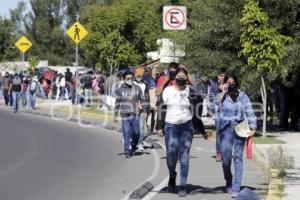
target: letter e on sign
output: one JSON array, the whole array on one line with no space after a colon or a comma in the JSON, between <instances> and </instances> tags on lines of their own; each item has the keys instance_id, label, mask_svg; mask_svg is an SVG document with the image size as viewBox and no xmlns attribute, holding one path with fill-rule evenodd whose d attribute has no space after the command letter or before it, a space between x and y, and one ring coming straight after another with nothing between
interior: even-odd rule
<instances>
[{"instance_id":1,"label":"letter e on sign","mask_svg":"<svg viewBox=\"0 0 300 200\"><path fill-rule=\"evenodd\" d=\"M187 11L186 7L182 6L164 6L163 11L163 29L166 30L186 30L187 24Z\"/></svg>"}]
</instances>

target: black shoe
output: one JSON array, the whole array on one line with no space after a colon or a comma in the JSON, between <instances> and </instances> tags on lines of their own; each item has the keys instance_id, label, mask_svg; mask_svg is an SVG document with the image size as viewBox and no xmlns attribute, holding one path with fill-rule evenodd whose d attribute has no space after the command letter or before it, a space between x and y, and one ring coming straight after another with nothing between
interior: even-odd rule
<instances>
[{"instance_id":1,"label":"black shoe","mask_svg":"<svg viewBox=\"0 0 300 200\"><path fill-rule=\"evenodd\" d=\"M180 186L179 189L179 197L186 197L187 195L187 190L186 186Z\"/></svg>"},{"instance_id":2,"label":"black shoe","mask_svg":"<svg viewBox=\"0 0 300 200\"><path fill-rule=\"evenodd\" d=\"M130 158L131 157L131 153L125 153L125 158Z\"/></svg>"},{"instance_id":3,"label":"black shoe","mask_svg":"<svg viewBox=\"0 0 300 200\"><path fill-rule=\"evenodd\" d=\"M170 175L168 185L168 191L171 193L175 193L176 191L176 178L177 174L176 173L175 177L171 177Z\"/></svg>"}]
</instances>

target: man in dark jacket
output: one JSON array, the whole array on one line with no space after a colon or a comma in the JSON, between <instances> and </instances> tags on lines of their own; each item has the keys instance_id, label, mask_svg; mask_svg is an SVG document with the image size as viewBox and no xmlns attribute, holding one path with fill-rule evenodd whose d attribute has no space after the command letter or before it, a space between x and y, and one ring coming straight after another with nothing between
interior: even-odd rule
<instances>
[{"instance_id":1,"label":"man in dark jacket","mask_svg":"<svg viewBox=\"0 0 300 200\"><path fill-rule=\"evenodd\" d=\"M8 106L9 104L10 99L9 90L10 85L11 81L10 76L8 72L6 72L4 77L3 78L3 84L2 82L3 88L3 96L5 101L5 105Z\"/></svg>"},{"instance_id":2,"label":"man in dark jacket","mask_svg":"<svg viewBox=\"0 0 300 200\"><path fill-rule=\"evenodd\" d=\"M135 150L137 145L139 141L140 130L139 123L139 115L142 108L143 102L143 96L142 91L139 86L133 83L133 73L129 71L124 73L124 82L121 87L116 90L115 95L116 93L115 116L115 122L117 122L117 117L119 112L120 112L122 120L123 135L125 156L126 158L130 158Z\"/></svg>"}]
</instances>

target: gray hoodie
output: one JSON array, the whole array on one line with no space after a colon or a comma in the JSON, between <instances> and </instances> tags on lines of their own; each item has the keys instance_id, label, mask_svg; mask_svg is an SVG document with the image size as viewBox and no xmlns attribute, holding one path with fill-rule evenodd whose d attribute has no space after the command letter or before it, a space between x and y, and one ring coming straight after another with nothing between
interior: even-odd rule
<instances>
[{"instance_id":1,"label":"gray hoodie","mask_svg":"<svg viewBox=\"0 0 300 200\"><path fill-rule=\"evenodd\" d=\"M140 112L140 102L142 103L144 100L143 94L139 86L135 84L134 84L130 87L123 83L115 92L116 97L115 110L115 117L116 115L117 117L119 110L121 115L138 115Z\"/></svg>"}]
</instances>

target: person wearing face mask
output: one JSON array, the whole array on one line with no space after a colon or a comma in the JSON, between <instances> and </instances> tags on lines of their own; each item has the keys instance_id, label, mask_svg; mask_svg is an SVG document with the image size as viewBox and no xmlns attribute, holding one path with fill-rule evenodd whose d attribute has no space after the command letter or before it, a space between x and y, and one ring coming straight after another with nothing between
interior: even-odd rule
<instances>
[{"instance_id":1,"label":"person wearing face mask","mask_svg":"<svg viewBox=\"0 0 300 200\"><path fill-rule=\"evenodd\" d=\"M243 92L239 90L239 83L237 77L233 74L227 74L224 81L227 84L221 94L219 94L215 101L215 110L219 113L215 116L217 116L219 133L221 137L221 142L222 164L224 176L226 183L227 192L232 194L233 199L237 197L240 191L243 171L243 152L246 140L246 138L238 136L234 128L237 125L246 119L248 120L251 131L250 138L254 135L256 131L257 123L256 119L249 97ZM232 159L234 164L234 175L232 174L231 167Z\"/></svg>"},{"instance_id":2,"label":"person wearing face mask","mask_svg":"<svg viewBox=\"0 0 300 200\"><path fill-rule=\"evenodd\" d=\"M149 91L148 84L143 80L144 74L145 71L143 67L139 66L135 71L135 78L134 83L139 86L142 92L143 97L144 101L144 105L141 105L140 116L139 115L140 127L140 132L139 141L137 147L137 151L144 151L143 142L145 135L145 128L147 127L146 123L146 119L150 112L150 106Z\"/></svg>"},{"instance_id":3,"label":"person wearing face mask","mask_svg":"<svg viewBox=\"0 0 300 200\"><path fill-rule=\"evenodd\" d=\"M2 85L3 77L1 70L0 72L0 89L2 89Z\"/></svg>"},{"instance_id":4,"label":"person wearing face mask","mask_svg":"<svg viewBox=\"0 0 300 200\"><path fill-rule=\"evenodd\" d=\"M174 76L176 71L178 68L178 63L174 62L171 62L168 67L168 69L165 74L160 77L157 83L156 95L158 96L159 95L163 92L164 88L168 85L174 85L175 83L175 79L174 81L175 76Z\"/></svg>"},{"instance_id":5,"label":"person wearing face mask","mask_svg":"<svg viewBox=\"0 0 300 200\"><path fill-rule=\"evenodd\" d=\"M124 145L124 152L126 158L130 158L136 150L137 145L139 141L140 130L139 121L141 107L144 103L144 97L141 88L137 85L132 82L134 77L132 72L126 71L123 76L125 82L115 91L116 99L115 107L114 114L115 112L114 119L115 123L119 122L117 119L119 111L121 116L122 122L123 133Z\"/></svg>"},{"instance_id":6,"label":"person wearing face mask","mask_svg":"<svg viewBox=\"0 0 300 200\"><path fill-rule=\"evenodd\" d=\"M10 96L8 92L9 91L9 87L11 83L11 81L10 76L8 72L6 72L4 77L3 78L3 88L2 86L3 92L3 98L4 96L5 105L8 106L10 101Z\"/></svg>"},{"instance_id":7,"label":"person wearing face mask","mask_svg":"<svg viewBox=\"0 0 300 200\"><path fill-rule=\"evenodd\" d=\"M166 114L165 121L163 127L165 134L165 138L167 159L167 163L169 174L168 190L173 193L175 192L176 184L176 178L177 174L175 170L176 170L177 159L179 159L180 165L180 179L179 196L184 198L187 194L187 180L189 169L189 156L195 130L200 123L194 123L194 118L200 117L199 113L195 113L198 101L196 103L195 93L192 89L187 86L188 82L188 72L183 68L178 68L174 76L175 81L175 85L168 87L164 90L162 95L163 101L166 106Z\"/></svg>"},{"instance_id":8,"label":"person wearing face mask","mask_svg":"<svg viewBox=\"0 0 300 200\"><path fill-rule=\"evenodd\" d=\"M209 110L212 111L213 111L214 103L214 99L227 87L225 82L224 81L226 73L226 69L225 68L221 68L219 71L217 79L217 81L213 80L210 81L209 88L209 99L210 103ZM220 162L222 161L221 148L220 134L218 130L218 118L216 115L215 119L216 133L216 162Z\"/></svg>"}]
</instances>

